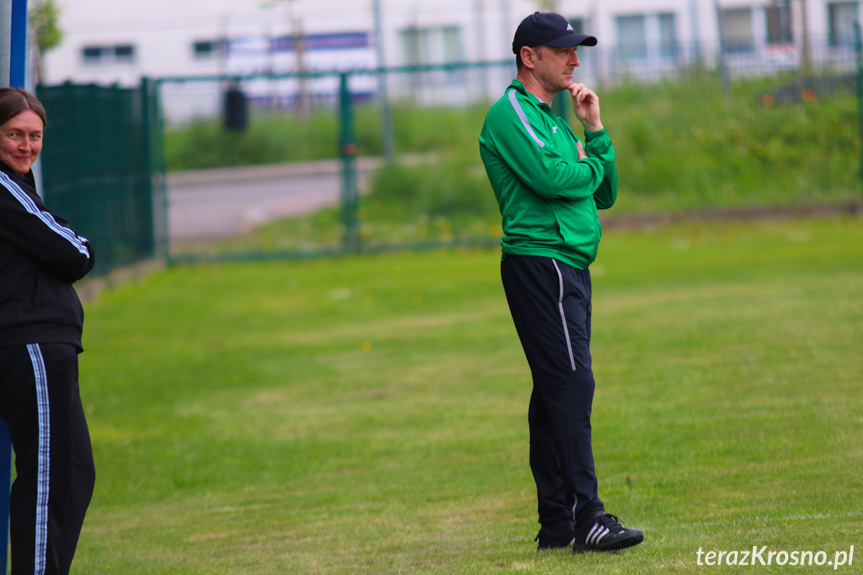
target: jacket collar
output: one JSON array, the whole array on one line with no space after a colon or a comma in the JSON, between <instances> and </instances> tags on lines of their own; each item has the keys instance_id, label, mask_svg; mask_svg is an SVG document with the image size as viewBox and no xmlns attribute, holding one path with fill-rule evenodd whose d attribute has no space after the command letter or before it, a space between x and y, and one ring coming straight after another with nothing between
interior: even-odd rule
<instances>
[{"instance_id":1,"label":"jacket collar","mask_svg":"<svg viewBox=\"0 0 863 575\"><path fill-rule=\"evenodd\" d=\"M528 98L537 105L542 107L543 106L550 109L550 106L544 102L538 97L531 93L527 91L524 85L521 81L517 79L513 79L511 83L507 89L514 89L521 94Z\"/></svg>"},{"instance_id":2,"label":"jacket collar","mask_svg":"<svg viewBox=\"0 0 863 575\"><path fill-rule=\"evenodd\" d=\"M0 171L14 178L22 178L32 186L35 188L35 179L33 175L32 169L25 174L22 174L14 170L3 162L0 160Z\"/></svg>"}]
</instances>

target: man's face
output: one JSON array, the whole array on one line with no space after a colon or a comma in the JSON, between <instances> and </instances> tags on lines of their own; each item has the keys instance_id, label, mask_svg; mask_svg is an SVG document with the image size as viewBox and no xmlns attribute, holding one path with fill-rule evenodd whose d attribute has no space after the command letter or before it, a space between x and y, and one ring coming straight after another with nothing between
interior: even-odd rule
<instances>
[{"instance_id":1,"label":"man's face","mask_svg":"<svg viewBox=\"0 0 863 575\"><path fill-rule=\"evenodd\" d=\"M576 47L564 48L557 48L546 46L540 46L531 49L535 56L533 60L535 65L533 73L538 82L550 93L557 93L567 88L572 82L573 69L581 64L576 51Z\"/></svg>"}]
</instances>

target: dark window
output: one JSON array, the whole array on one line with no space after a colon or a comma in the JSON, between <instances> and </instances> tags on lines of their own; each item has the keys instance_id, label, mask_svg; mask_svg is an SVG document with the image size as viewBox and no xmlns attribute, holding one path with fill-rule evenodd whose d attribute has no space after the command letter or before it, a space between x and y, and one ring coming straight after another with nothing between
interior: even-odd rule
<instances>
[{"instance_id":1,"label":"dark window","mask_svg":"<svg viewBox=\"0 0 863 575\"><path fill-rule=\"evenodd\" d=\"M85 62L97 62L101 61L102 55L102 48L100 47L87 46L82 49L83 58Z\"/></svg>"},{"instance_id":2,"label":"dark window","mask_svg":"<svg viewBox=\"0 0 863 575\"><path fill-rule=\"evenodd\" d=\"M219 41L203 40L205 41L195 41L193 44L193 54L196 59L205 59L214 57L220 52L221 42Z\"/></svg>"},{"instance_id":3,"label":"dark window","mask_svg":"<svg viewBox=\"0 0 863 575\"><path fill-rule=\"evenodd\" d=\"M585 22L584 18L577 17L579 18L568 18L568 20L573 29L575 33L580 34L585 34Z\"/></svg>"},{"instance_id":4,"label":"dark window","mask_svg":"<svg viewBox=\"0 0 863 575\"><path fill-rule=\"evenodd\" d=\"M641 58L646 56L647 50L645 19L645 15L632 15L628 16L617 16L616 19L618 39L618 48L622 56L626 59Z\"/></svg>"},{"instance_id":5,"label":"dark window","mask_svg":"<svg viewBox=\"0 0 863 575\"><path fill-rule=\"evenodd\" d=\"M787 4L783 5L768 6L766 9L767 23L767 44L788 44L792 42L791 12L789 6Z\"/></svg>"},{"instance_id":6,"label":"dark window","mask_svg":"<svg viewBox=\"0 0 863 575\"><path fill-rule=\"evenodd\" d=\"M463 53L460 28L452 26L440 26L421 28L414 26L400 30L400 37L404 61L408 65L420 65L445 63L457 61Z\"/></svg>"},{"instance_id":7,"label":"dark window","mask_svg":"<svg viewBox=\"0 0 863 575\"><path fill-rule=\"evenodd\" d=\"M727 9L722 11L722 28L724 45L726 53L749 53L755 51L755 43L753 31L752 14L752 8L737 8L733 9Z\"/></svg>"},{"instance_id":8,"label":"dark window","mask_svg":"<svg viewBox=\"0 0 863 575\"><path fill-rule=\"evenodd\" d=\"M858 11L857 2L835 2L828 4L829 33L830 45L835 47L842 46L853 47L855 42L855 33L854 29L855 23L858 19Z\"/></svg>"},{"instance_id":9,"label":"dark window","mask_svg":"<svg viewBox=\"0 0 863 575\"><path fill-rule=\"evenodd\" d=\"M134 59L134 47L131 45L119 45L114 48L115 58L118 61L130 61Z\"/></svg>"},{"instance_id":10,"label":"dark window","mask_svg":"<svg viewBox=\"0 0 863 575\"><path fill-rule=\"evenodd\" d=\"M673 13L663 13L658 15L660 38L659 52L662 57L667 58L677 58L679 49L676 28L676 15Z\"/></svg>"},{"instance_id":11,"label":"dark window","mask_svg":"<svg viewBox=\"0 0 863 575\"><path fill-rule=\"evenodd\" d=\"M129 63L134 61L135 53L135 48L133 45L125 44L123 45L95 46L86 46L82 48L82 57L85 64L97 65L104 64Z\"/></svg>"}]
</instances>

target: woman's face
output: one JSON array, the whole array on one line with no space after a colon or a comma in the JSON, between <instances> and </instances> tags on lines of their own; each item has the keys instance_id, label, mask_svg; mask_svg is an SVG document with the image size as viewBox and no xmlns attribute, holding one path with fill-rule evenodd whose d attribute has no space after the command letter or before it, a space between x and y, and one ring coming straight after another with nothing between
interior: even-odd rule
<instances>
[{"instance_id":1,"label":"woman's face","mask_svg":"<svg viewBox=\"0 0 863 575\"><path fill-rule=\"evenodd\" d=\"M12 118L0 127L0 160L19 173L26 174L36 160L42 148L42 139L44 126L41 119L37 113L31 110L25 110Z\"/></svg>"}]
</instances>

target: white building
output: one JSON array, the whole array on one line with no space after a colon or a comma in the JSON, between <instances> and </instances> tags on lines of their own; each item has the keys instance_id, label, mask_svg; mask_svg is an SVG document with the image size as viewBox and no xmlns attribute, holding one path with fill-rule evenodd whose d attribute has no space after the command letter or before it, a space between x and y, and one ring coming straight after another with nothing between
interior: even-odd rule
<instances>
[{"instance_id":1,"label":"white building","mask_svg":"<svg viewBox=\"0 0 863 575\"><path fill-rule=\"evenodd\" d=\"M253 43L305 34L367 33L371 58L320 58L317 64L331 63L346 66L376 65L374 0L150 0L144 3L119 0L58 0L65 41L45 57L45 83L67 81L131 84L144 75L153 77L219 74L227 71L221 48L227 38L230 49L254 52ZM801 50L804 21L813 45L853 46L853 23L863 12L856 0L558 0L556 9L584 30L599 37L601 50L619 49L625 57L671 57L696 48L709 53L718 47L717 7L721 14L727 50L732 53L760 53L774 46L796 45ZM512 34L520 19L537 9L537 3L521 0L379 0L385 64L389 66L410 64L509 59ZM255 68L280 65L262 44L257 51L262 55Z\"/></svg>"},{"instance_id":2,"label":"white building","mask_svg":"<svg viewBox=\"0 0 863 575\"><path fill-rule=\"evenodd\" d=\"M67 82L136 85L142 76L155 78L342 69L346 70L460 62L512 61L511 40L519 20L536 10L539 2L520 0L160 0L56 0L61 11L62 44L44 57L44 84ZM806 59L814 63L849 57L854 48L854 24L863 13L859 0L557 0L555 10L570 19L576 29L598 36L599 46L587 50L581 78L613 79L622 75L667 74L699 60L714 66L722 46L726 64L741 69L747 66L797 67ZM335 78L317 80L318 89L333 94ZM508 80L484 75L494 93ZM369 76L359 90L374 91L374 80ZM291 81L280 90L297 92ZM297 50L296 38L303 38L304 49Z\"/></svg>"}]
</instances>

